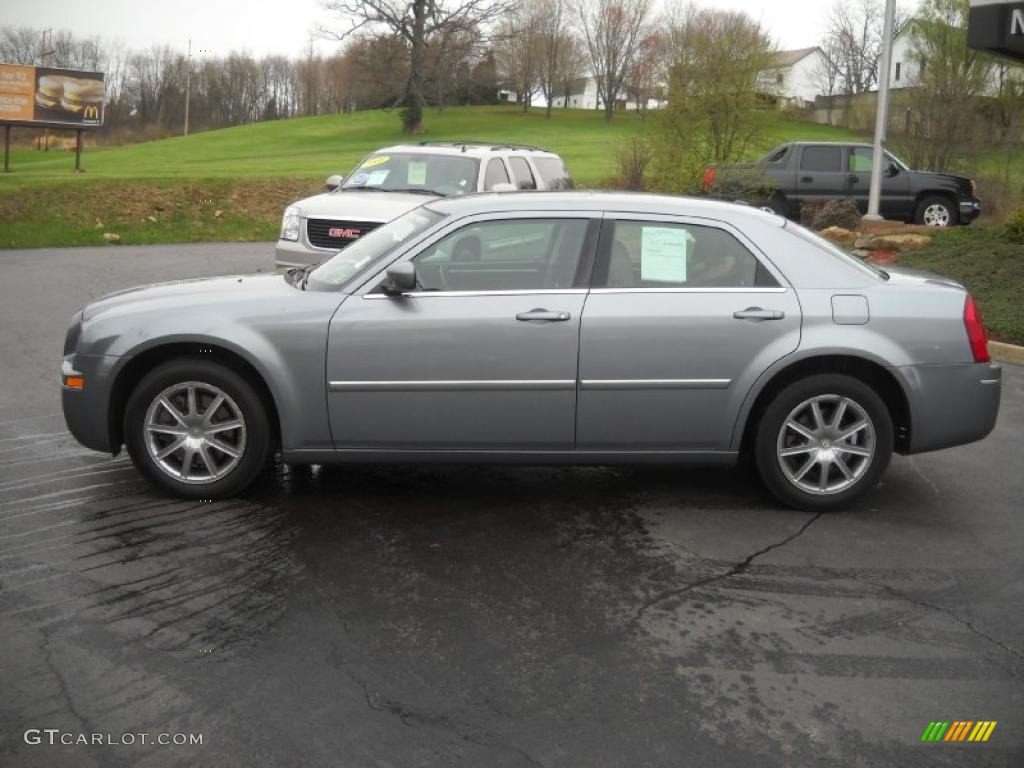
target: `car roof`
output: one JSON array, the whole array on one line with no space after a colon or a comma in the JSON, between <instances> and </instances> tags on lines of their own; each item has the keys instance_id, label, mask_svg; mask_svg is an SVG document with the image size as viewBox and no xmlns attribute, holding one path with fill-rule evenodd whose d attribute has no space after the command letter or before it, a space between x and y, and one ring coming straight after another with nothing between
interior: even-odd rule
<instances>
[{"instance_id":1,"label":"car roof","mask_svg":"<svg viewBox=\"0 0 1024 768\"><path fill-rule=\"evenodd\" d=\"M560 191L540 192L520 191L504 193L484 193L445 198L427 203L425 207L443 214L463 216L486 213L528 211L611 211L633 213L660 214L733 221L747 219L784 227L785 219L775 214L764 211L750 205L703 198L614 191Z\"/></svg>"},{"instance_id":2,"label":"car roof","mask_svg":"<svg viewBox=\"0 0 1024 768\"><path fill-rule=\"evenodd\" d=\"M874 147L870 143L850 141L796 141L788 143L788 145L797 146L838 146L861 147Z\"/></svg>"},{"instance_id":3,"label":"car roof","mask_svg":"<svg viewBox=\"0 0 1024 768\"><path fill-rule=\"evenodd\" d=\"M536 146L512 144L499 142L460 140L451 141L425 141L413 143L394 145L377 150L372 154L379 154L388 152L422 154L481 157L488 156L498 152L524 152L558 157L557 154Z\"/></svg>"}]
</instances>

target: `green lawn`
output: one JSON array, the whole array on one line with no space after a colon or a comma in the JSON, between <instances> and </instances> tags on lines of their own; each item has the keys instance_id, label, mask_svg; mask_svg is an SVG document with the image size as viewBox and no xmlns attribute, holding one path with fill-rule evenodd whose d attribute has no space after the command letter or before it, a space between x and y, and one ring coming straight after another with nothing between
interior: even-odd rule
<instances>
[{"instance_id":1,"label":"green lawn","mask_svg":"<svg viewBox=\"0 0 1024 768\"><path fill-rule=\"evenodd\" d=\"M372 111L268 122L119 147L88 148L82 156L85 173L74 175L72 152L21 150L12 152L13 174L0 175L0 248L103 243L103 231L117 232L124 243L273 239L282 208L291 199L319 190L327 174L348 171L363 155L384 145L405 141L397 112ZM598 111L557 110L549 121L539 108L527 114L512 106L462 107L426 112L426 132L415 140L476 139L540 145L562 154L580 187L607 186L616 174L616 152L630 138L649 127L634 113L619 113L609 125ZM851 133L815 124L786 121L780 118L769 126L761 140L750 152L753 157L784 141L795 139L845 139Z\"/></svg>"},{"instance_id":2,"label":"green lawn","mask_svg":"<svg viewBox=\"0 0 1024 768\"><path fill-rule=\"evenodd\" d=\"M987 328L995 339L1017 344L1024 344L1024 306L1022 290L1024 283L1024 246L1006 241L996 229L971 226L957 228L934 235L930 246L924 250L905 252L899 256L897 264L930 271L952 278L965 285L977 301Z\"/></svg>"}]
</instances>

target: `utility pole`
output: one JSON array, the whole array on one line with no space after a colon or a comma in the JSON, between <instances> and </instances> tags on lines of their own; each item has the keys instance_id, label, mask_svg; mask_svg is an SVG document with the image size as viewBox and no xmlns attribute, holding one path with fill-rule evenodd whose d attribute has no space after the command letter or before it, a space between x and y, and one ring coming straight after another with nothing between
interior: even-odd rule
<instances>
[{"instance_id":1,"label":"utility pole","mask_svg":"<svg viewBox=\"0 0 1024 768\"><path fill-rule=\"evenodd\" d=\"M889 84L891 73L891 58L894 30L895 0L886 0L881 54L880 61L878 95L877 99L872 171L869 192L868 212L864 218L870 220L882 220L879 213L882 178L883 156L882 144L885 138L888 118Z\"/></svg>"},{"instance_id":2,"label":"utility pole","mask_svg":"<svg viewBox=\"0 0 1024 768\"><path fill-rule=\"evenodd\" d=\"M188 39L188 45L187 64L186 83L185 106L184 129L184 135L188 136L189 126L190 92L191 74L191 39Z\"/></svg>"}]
</instances>

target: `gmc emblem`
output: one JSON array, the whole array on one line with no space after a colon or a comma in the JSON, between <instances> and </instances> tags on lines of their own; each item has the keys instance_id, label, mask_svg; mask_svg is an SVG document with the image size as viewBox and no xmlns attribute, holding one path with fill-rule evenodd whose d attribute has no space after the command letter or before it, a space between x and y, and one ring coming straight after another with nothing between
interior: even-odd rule
<instances>
[{"instance_id":1,"label":"gmc emblem","mask_svg":"<svg viewBox=\"0 0 1024 768\"><path fill-rule=\"evenodd\" d=\"M328 230L328 235L332 238L357 239L361 234L361 230L356 228L343 228L333 227Z\"/></svg>"}]
</instances>

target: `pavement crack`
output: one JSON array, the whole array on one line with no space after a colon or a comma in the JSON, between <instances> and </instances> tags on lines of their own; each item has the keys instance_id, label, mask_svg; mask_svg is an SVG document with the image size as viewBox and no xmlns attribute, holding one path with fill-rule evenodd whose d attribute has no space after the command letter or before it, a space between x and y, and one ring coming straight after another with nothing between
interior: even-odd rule
<instances>
[{"instance_id":1,"label":"pavement crack","mask_svg":"<svg viewBox=\"0 0 1024 768\"><path fill-rule=\"evenodd\" d=\"M719 574L712 575L654 595L637 608L632 624L637 625L647 611L661 603L708 585L740 574L746 571L756 559L774 550L784 547L804 534L824 513L819 512L814 514L793 533L752 553L740 561L734 564L727 570Z\"/></svg>"}]
</instances>

